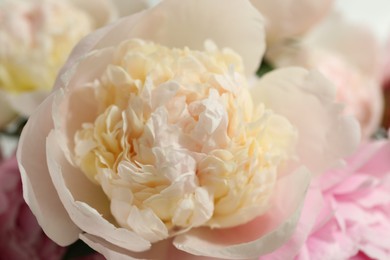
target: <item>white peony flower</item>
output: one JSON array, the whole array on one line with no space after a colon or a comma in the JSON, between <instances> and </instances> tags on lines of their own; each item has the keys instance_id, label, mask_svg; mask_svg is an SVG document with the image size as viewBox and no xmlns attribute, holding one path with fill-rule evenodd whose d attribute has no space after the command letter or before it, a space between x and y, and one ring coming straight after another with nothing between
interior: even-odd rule
<instances>
[{"instance_id":1,"label":"white peony flower","mask_svg":"<svg viewBox=\"0 0 390 260\"><path fill-rule=\"evenodd\" d=\"M24 186L24 197L48 236L61 245L70 244L79 238L109 259L183 259L187 257L237 259L254 258L271 252L285 243L294 231L311 177L340 162L342 157L354 150L360 137L356 121L341 114L341 105L334 103L335 91L332 85L317 72L298 68L276 70L249 86L248 77L256 71L264 51L263 19L249 2L241 0L191 1L167 0L148 10L123 19L88 36L75 49L58 76L53 92L30 118L22 134L17 153ZM230 32L223 30L228 24Z\"/></svg>"}]
</instances>

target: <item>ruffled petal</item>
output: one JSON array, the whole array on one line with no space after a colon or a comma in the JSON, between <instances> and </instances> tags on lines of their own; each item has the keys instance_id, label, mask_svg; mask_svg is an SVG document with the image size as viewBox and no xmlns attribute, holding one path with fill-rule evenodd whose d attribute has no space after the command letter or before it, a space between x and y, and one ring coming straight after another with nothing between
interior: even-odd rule
<instances>
[{"instance_id":1,"label":"ruffled petal","mask_svg":"<svg viewBox=\"0 0 390 260\"><path fill-rule=\"evenodd\" d=\"M192 230L187 233L177 236L174 240L174 245L179 249L192 254L202 256L218 257L228 259L243 259L252 258L272 252L286 242L294 232L297 223L299 219L304 199L310 180L310 175L305 169L301 168L294 172L281 178L278 182L275 189L275 193L270 202L271 207L265 214L246 224L234 228L224 229L215 229L201 228Z\"/></svg>"},{"instance_id":2,"label":"ruffled petal","mask_svg":"<svg viewBox=\"0 0 390 260\"><path fill-rule=\"evenodd\" d=\"M360 141L360 129L356 120L351 117L341 115L342 105L335 103L335 87L319 73L315 71L309 71L299 68L284 68L275 70L257 81L251 90L253 99L255 104L263 103L275 112L283 115L297 128L299 136L297 147L297 152L301 163L309 167L312 172L316 174L323 172L325 170L342 162L340 159L348 155L354 151Z\"/></svg>"},{"instance_id":3,"label":"ruffled petal","mask_svg":"<svg viewBox=\"0 0 390 260\"><path fill-rule=\"evenodd\" d=\"M151 246L149 242L143 239L133 232L123 228L118 228L111 223L114 222L108 212L109 203L102 190L93 184L77 169L70 165L58 145L56 136L53 130L47 138L47 158L50 175L60 197L62 203L68 212L71 218L77 226L81 228L84 232L101 237L119 247L122 247L137 252L148 250ZM110 223L106 218L111 219Z\"/></svg>"},{"instance_id":4,"label":"ruffled petal","mask_svg":"<svg viewBox=\"0 0 390 260\"><path fill-rule=\"evenodd\" d=\"M49 237L57 243L63 246L68 245L76 241L80 232L79 228L75 226L62 204L50 178L48 167L46 161L41 159L46 158L46 138L53 125L50 114L54 93L47 98L30 118L23 131L20 138L17 156L23 184L23 195L25 200L30 207L44 231Z\"/></svg>"}]
</instances>

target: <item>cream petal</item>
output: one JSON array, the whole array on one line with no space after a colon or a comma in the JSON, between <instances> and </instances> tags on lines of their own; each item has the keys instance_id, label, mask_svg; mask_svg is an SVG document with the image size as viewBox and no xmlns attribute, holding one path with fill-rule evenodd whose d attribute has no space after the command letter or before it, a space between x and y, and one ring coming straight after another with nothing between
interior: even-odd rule
<instances>
[{"instance_id":1,"label":"cream petal","mask_svg":"<svg viewBox=\"0 0 390 260\"><path fill-rule=\"evenodd\" d=\"M238 227L227 229L217 229L199 228L178 236L174 240L174 244L178 249L195 255L202 256L218 257L228 259L244 259L257 257L271 252L285 243L293 233L296 225L299 219L305 195L310 182L310 174L305 169L301 168L296 171L280 179L276 186L275 193L270 202L271 208L263 215L248 223Z\"/></svg>"},{"instance_id":2,"label":"cream petal","mask_svg":"<svg viewBox=\"0 0 390 260\"><path fill-rule=\"evenodd\" d=\"M49 94L49 91L41 90L36 90L38 91L19 93L21 94L12 94L8 93L7 95L7 99L9 103L13 108L16 111L23 116L29 117L45 99Z\"/></svg>"},{"instance_id":3,"label":"cream petal","mask_svg":"<svg viewBox=\"0 0 390 260\"><path fill-rule=\"evenodd\" d=\"M126 250L126 249L116 246L112 244L101 238L88 234L80 234L80 239L83 241L93 249L103 255L106 259L111 260L109 259L122 260L130 260L145 259L145 258L141 256L141 258L137 257L133 257L134 253Z\"/></svg>"},{"instance_id":4,"label":"cream petal","mask_svg":"<svg viewBox=\"0 0 390 260\"><path fill-rule=\"evenodd\" d=\"M57 89L65 87L78 66L77 65L81 58L88 54L104 36L116 25L116 23L112 23L91 33L85 37L75 46L64 65L63 65L58 74L59 75L56 79L53 89ZM135 23L140 15L133 15L132 17ZM116 22L120 24L120 21Z\"/></svg>"},{"instance_id":5,"label":"cream petal","mask_svg":"<svg viewBox=\"0 0 390 260\"><path fill-rule=\"evenodd\" d=\"M65 246L70 244L77 240L80 230L77 228L69 217L61 202L50 178L48 167L46 161L46 137L53 126L50 114L54 93L47 98L30 118L23 131L20 138L17 156L23 184L23 195L25 200L30 207L44 231L50 238L60 245Z\"/></svg>"},{"instance_id":6,"label":"cream petal","mask_svg":"<svg viewBox=\"0 0 390 260\"><path fill-rule=\"evenodd\" d=\"M284 39L298 36L309 30L325 17L332 7L333 0L251 0L252 4L263 14L266 19L267 25L267 42L273 43Z\"/></svg>"},{"instance_id":7,"label":"cream petal","mask_svg":"<svg viewBox=\"0 0 390 260\"><path fill-rule=\"evenodd\" d=\"M307 166L313 173L317 174L322 172L330 167L341 163L341 159L354 151L360 141L360 129L356 120L351 117L341 115L342 105L335 103L335 89L333 85L319 73L315 71L309 71L299 68L284 68L275 70L267 74L262 78L256 82L251 90L253 99L255 104L263 103L275 112L285 116L298 130L298 139L297 150L299 162Z\"/></svg>"},{"instance_id":8,"label":"cream petal","mask_svg":"<svg viewBox=\"0 0 390 260\"><path fill-rule=\"evenodd\" d=\"M51 131L47 139L47 161L51 177L60 197L62 203L66 209L74 223L85 232L101 237L119 247L123 247L136 252L148 250L151 247L149 242L141 238L135 233L123 228L118 228L104 218L109 216L102 216L105 212L104 205L108 205L107 198L104 198L104 192L95 186L84 177L82 173L77 170L69 163L60 149L54 131ZM75 179L74 174L78 174L77 179ZM96 205L96 208L91 207Z\"/></svg>"},{"instance_id":9,"label":"cream petal","mask_svg":"<svg viewBox=\"0 0 390 260\"><path fill-rule=\"evenodd\" d=\"M232 49L238 53L243 59L247 73L252 74L257 70L265 49L265 44L263 28L263 20L261 16L252 6L247 0L216 0L211 2L207 0L188 1L172 0L163 1L154 8L148 10L142 13L142 17L132 17L126 18L116 24L114 28L102 38L96 48L100 48L113 45L130 38L139 38L156 42L169 47L176 47L180 48L187 47L198 50L203 50L204 46L205 40L211 39L221 48L227 47ZM214 22L218 16L218 23ZM226 31L228 27L228 34Z\"/></svg>"}]
</instances>

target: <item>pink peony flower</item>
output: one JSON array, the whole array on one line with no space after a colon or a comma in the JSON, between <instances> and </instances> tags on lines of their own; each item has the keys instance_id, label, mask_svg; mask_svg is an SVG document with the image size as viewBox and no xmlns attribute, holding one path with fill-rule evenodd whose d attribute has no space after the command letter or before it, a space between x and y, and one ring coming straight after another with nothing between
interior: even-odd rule
<instances>
[{"instance_id":1,"label":"pink peony flower","mask_svg":"<svg viewBox=\"0 0 390 260\"><path fill-rule=\"evenodd\" d=\"M23 199L22 192L22 185L17 163L16 158L14 157L0 164L0 252L1 259L36 260L50 260L61 259L65 249L57 245L48 238L43 232L36 219Z\"/></svg>"},{"instance_id":2,"label":"pink peony flower","mask_svg":"<svg viewBox=\"0 0 390 260\"><path fill-rule=\"evenodd\" d=\"M297 229L292 239L283 247L263 259L268 260L287 259L295 255L290 253L296 252L295 260L324 260L328 259L337 260L352 259L356 260L371 259L385 260L390 259L390 141L375 141L362 145L358 151L347 161L347 165L342 169L328 172L322 176L317 183L312 185L304 205L302 216Z\"/></svg>"},{"instance_id":3,"label":"pink peony flower","mask_svg":"<svg viewBox=\"0 0 390 260\"><path fill-rule=\"evenodd\" d=\"M342 161L343 157L352 152L360 139L358 126L354 118L342 115L342 106L335 102L335 87L319 73L299 68L286 68L274 71L255 82L248 81L257 69L265 48L263 19L247 0L167 0L148 10L122 19L88 36L73 51L58 77L53 91L30 118L21 136L18 151L18 159L23 178L24 196L48 236L61 245L68 245L79 238L109 259L157 258L174 259L216 257L230 259L247 259L271 252L285 243L295 228L310 179Z\"/></svg>"}]
</instances>

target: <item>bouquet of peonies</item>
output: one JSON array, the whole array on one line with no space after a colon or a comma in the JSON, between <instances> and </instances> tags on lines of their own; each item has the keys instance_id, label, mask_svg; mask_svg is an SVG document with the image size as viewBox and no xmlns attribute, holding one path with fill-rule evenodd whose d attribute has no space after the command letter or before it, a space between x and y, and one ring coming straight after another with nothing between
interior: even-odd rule
<instances>
[{"instance_id":1,"label":"bouquet of peonies","mask_svg":"<svg viewBox=\"0 0 390 260\"><path fill-rule=\"evenodd\" d=\"M0 0L0 155L0 259L233 259L298 260L390 259L390 153L389 126L390 54L369 29L352 23L334 10L333 0L163 0L159 1L133 0ZM18 142L17 152L11 148Z\"/></svg>"}]
</instances>

